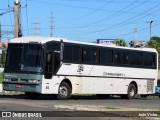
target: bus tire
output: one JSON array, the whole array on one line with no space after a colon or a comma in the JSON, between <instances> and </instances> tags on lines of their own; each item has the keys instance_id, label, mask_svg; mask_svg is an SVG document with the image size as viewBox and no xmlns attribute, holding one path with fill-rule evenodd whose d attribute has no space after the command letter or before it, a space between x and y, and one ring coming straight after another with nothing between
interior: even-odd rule
<instances>
[{"instance_id":1,"label":"bus tire","mask_svg":"<svg viewBox=\"0 0 160 120\"><path fill-rule=\"evenodd\" d=\"M71 88L66 82L62 82L60 86L59 87L58 94L57 95L57 99L60 100L66 100L70 98L71 96Z\"/></svg>"},{"instance_id":2,"label":"bus tire","mask_svg":"<svg viewBox=\"0 0 160 120\"><path fill-rule=\"evenodd\" d=\"M25 92L25 95L30 99L39 99L37 98L41 95L37 93Z\"/></svg>"},{"instance_id":3,"label":"bus tire","mask_svg":"<svg viewBox=\"0 0 160 120\"><path fill-rule=\"evenodd\" d=\"M130 84L128 88L127 94L126 98L128 99L132 99L135 98L135 97L137 93L136 92L136 88L134 84Z\"/></svg>"}]
</instances>

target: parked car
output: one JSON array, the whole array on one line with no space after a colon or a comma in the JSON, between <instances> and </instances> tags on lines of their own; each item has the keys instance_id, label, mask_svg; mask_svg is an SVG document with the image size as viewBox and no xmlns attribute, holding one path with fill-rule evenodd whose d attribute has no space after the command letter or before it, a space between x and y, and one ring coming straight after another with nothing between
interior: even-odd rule
<instances>
[{"instance_id":1,"label":"parked car","mask_svg":"<svg viewBox=\"0 0 160 120\"><path fill-rule=\"evenodd\" d=\"M157 87L155 89L155 94L160 96L160 79L158 79L157 83Z\"/></svg>"}]
</instances>

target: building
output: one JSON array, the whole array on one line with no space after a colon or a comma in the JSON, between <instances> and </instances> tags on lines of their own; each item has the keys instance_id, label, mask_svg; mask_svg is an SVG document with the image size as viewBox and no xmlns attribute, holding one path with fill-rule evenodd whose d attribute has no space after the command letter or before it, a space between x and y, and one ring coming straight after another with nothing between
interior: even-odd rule
<instances>
[{"instance_id":1,"label":"building","mask_svg":"<svg viewBox=\"0 0 160 120\"><path fill-rule=\"evenodd\" d=\"M130 47L145 47L145 46L147 42L146 41L136 40L130 40L132 41L128 44L133 45Z\"/></svg>"},{"instance_id":2,"label":"building","mask_svg":"<svg viewBox=\"0 0 160 120\"><path fill-rule=\"evenodd\" d=\"M97 39L97 43L100 44L113 45L115 44L113 43L115 39Z\"/></svg>"}]
</instances>

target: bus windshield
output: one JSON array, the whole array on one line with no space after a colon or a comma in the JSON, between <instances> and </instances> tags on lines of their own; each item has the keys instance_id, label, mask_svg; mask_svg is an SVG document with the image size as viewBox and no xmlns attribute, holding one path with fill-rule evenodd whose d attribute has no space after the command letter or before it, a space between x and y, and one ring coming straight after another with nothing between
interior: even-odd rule
<instances>
[{"instance_id":1,"label":"bus windshield","mask_svg":"<svg viewBox=\"0 0 160 120\"><path fill-rule=\"evenodd\" d=\"M23 71L30 72L28 71L38 72L42 72L42 54L43 56L42 51L42 45L38 44L9 44L7 54L7 59L5 69L5 71Z\"/></svg>"}]
</instances>

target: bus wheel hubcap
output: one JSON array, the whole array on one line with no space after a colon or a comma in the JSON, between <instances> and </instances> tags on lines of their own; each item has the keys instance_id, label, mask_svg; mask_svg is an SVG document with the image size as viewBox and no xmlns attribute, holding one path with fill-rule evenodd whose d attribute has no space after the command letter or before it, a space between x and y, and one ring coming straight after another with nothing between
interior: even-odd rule
<instances>
[{"instance_id":1,"label":"bus wheel hubcap","mask_svg":"<svg viewBox=\"0 0 160 120\"><path fill-rule=\"evenodd\" d=\"M60 96L64 96L62 97L67 96L68 92L67 88L63 86L61 86L59 92Z\"/></svg>"},{"instance_id":2,"label":"bus wheel hubcap","mask_svg":"<svg viewBox=\"0 0 160 120\"><path fill-rule=\"evenodd\" d=\"M129 96L134 96L135 92L134 94L134 89L131 89L129 93L131 95Z\"/></svg>"}]
</instances>

